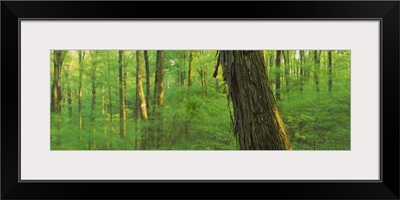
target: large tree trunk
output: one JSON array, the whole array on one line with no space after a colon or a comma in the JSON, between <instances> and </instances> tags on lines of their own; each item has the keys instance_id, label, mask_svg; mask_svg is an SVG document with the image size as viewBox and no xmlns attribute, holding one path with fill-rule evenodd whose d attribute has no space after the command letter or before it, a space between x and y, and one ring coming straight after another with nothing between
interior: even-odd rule
<instances>
[{"instance_id":1,"label":"large tree trunk","mask_svg":"<svg viewBox=\"0 0 400 200\"><path fill-rule=\"evenodd\" d=\"M332 90L332 81L333 83L332 78L332 51L329 50L328 53L328 71L329 75L328 86L329 93L331 94Z\"/></svg>"},{"instance_id":2,"label":"large tree trunk","mask_svg":"<svg viewBox=\"0 0 400 200\"><path fill-rule=\"evenodd\" d=\"M281 59L281 55L282 51L281 50L277 50L276 53L276 78L275 82L276 88L276 100L281 100L280 95L280 89L281 85L280 72Z\"/></svg>"},{"instance_id":3,"label":"large tree trunk","mask_svg":"<svg viewBox=\"0 0 400 200\"><path fill-rule=\"evenodd\" d=\"M123 55L123 50L119 50L119 84L120 92L119 90L120 102L120 129L119 136L122 137L126 137L126 120L125 101L125 84L124 86L125 80L124 82L125 75L124 68L122 63Z\"/></svg>"},{"instance_id":4,"label":"large tree trunk","mask_svg":"<svg viewBox=\"0 0 400 200\"><path fill-rule=\"evenodd\" d=\"M266 70L266 66L262 55L262 51L220 51L220 62L223 67L223 74L229 87L229 95L233 103L235 123L234 121L235 128L234 132L240 145L240 149L245 150L288 150L292 149L291 145L287 136L277 107L276 102L270 87Z\"/></svg>"},{"instance_id":5,"label":"large tree trunk","mask_svg":"<svg viewBox=\"0 0 400 200\"><path fill-rule=\"evenodd\" d=\"M188 85L189 87L192 86L193 82L193 65L194 51L192 50L190 51L189 64L189 69L188 74L189 78Z\"/></svg>"},{"instance_id":6,"label":"large tree trunk","mask_svg":"<svg viewBox=\"0 0 400 200\"><path fill-rule=\"evenodd\" d=\"M79 81L78 94L78 125L79 129L82 129L82 80L84 64L85 52L86 51L78 50L79 62L79 78L78 83Z\"/></svg>"}]
</instances>

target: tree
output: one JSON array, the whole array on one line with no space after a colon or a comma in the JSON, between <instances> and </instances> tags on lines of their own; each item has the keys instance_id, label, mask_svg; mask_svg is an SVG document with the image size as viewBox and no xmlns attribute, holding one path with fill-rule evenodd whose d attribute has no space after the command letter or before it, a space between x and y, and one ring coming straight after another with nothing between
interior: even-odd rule
<instances>
[{"instance_id":1,"label":"tree","mask_svg":"<svg viewBox=\"0 0 400 200\"><path fill-rule=\"evenodd\" d=\"M60 128L61 120L61 103L62 99L61 88L61 71L63 63L64 58L66 54L69 51L55 50L54 50L53 54L54 68L54 72L53 74L54 76L52 88L51 109L52 112L57 114L57 126L58 130Z\"/></svg>"},{"instance_id":2,"label":"tree","mask_svg":"<svg viewBox=\"0 0 400 200\"><path fill-rule=\"evenodd\" d=\"M304 51L302 50L300 50L300 76L299 74L300 78L300 90L301 94L303 94L304 78L305 74L304 76Z\"/></svg>"},{"instance_id":3,"label":"tree","mask_svg":"<svg viewBox=\"0 0 400 200\"><path fill-rule=\"evenodd\" d=\"M156 71L155 78L154 95L155 105L160 106L164 105L164 51L162 50L158 50L157 52Z\"/></svg>"},{"instance_id":4,"label":"tree","mask_svg":"<svg viewBox=\"0 0 400 200\"><path fill-rule=\"evenodd\" d=\"M160 123L160 126L156 126L154 130L155 134L156 134L154 140L152 138L151 141L154 141L155 146L157 147L160 139L160 134L162 134L162 130L163 129L159 128L163 126L162 119L159 112L159 107L162 107L164 104L164 52L163 50L159 50L157 51L156 70L154 88L154 109L153 111L154 119Z\"/></svg>"},{"instance_id":5,"label":"tree","mask_svg":"<svg viewBox=\"0 0 400 200\"><path fill-rule=\"evenodd\" d=\"M319 92L320 92L319 83L319 78L318 74L319 76L320 66L320 58L321 50L314 50L314 79L316 86L316 91Z\"/></svg>"},{"instance_id":6,"label":"tree","mask_svg":"<svg viewBox=\"0 0 400 200\"><path fill-rule=\"evenodd\" d=\"M66 52L59 50L55 50L53 53L53 59L54 67L53 76L54 76L52 88L52 92L51 97L52 95L51 102L51 111L60 114L61 112L61 98L62 100L61 91L61 70L64 58Z\"/></svg>"},{"instance_id":7,"label":"tree","mask_svg":"<svg viewBox=\"0 0 400 200\"><path fill-rule=\"evenodd\" d=\"M332 76L332 52L330 49L328 52L328 71L329 77L328 84L328 88L330 95L332 92L332 81L333 83Z\"/></svg>"},{"instance_id":8,"label":"tree","mask_svg":"<svg viewBox=\"0 0 400 200\"><path fill-rule=\"evenodd\" d=\"M234 115L234 133L242 150L291 150L292 148L285 131L281 117L277 107L275 99L271 90L266 71L266 65L263 58L262 51L226 51L224 50L219 52L219 63L221 63L223 68L223 75L229 87L229 96L233 103Z\"/></svg>"},{"instance_id":9,"label":"tree","mask_svg":"<svg viewBox=\"0 0 400 200\"><path fill-rule=\"evenodd\" d=\"M123 59L123 50L119 50L119 85L120 91L119 89L120 103L120 129L119 136L122 137L126 137L126 119L125 100L125 83L126 83L124 79L126 74L124 69L122 61Z\"/></svg>"},{"instance_id":10,"label":"tree","mask_svg":"<svg viewBox=\"0 0 400 200\"><path fill-rule=\"evenodd\" d=\"M91 89L92 97L90 117L90 120L93 126L93 133L96 133L96 127L95 123L96 119L96 79L97 58L97 55L98 51L89 51L90 54L92 67L91 72L91 77L92 91ZM89 151L92 147L92 145L91 136L89 132L89 140L88 145Z\"/></svg>"},{"instance_id":11,"label":"tree","mask_svg":"<svg viewBox=\"0 0 400 200\"><path fill-rule=\"evenodd\" d=\"M90 55L92 63L91 79L92 87L92 92L91 90L92 96L92 104L91 110L90 119L92 123L96 120L96 83L97 85L96 80L97 56L97 52L99 51L90 51Z\"/></svg>"},{"instance_id":12,"label":"tree","mask_svg":"<svg viewBox=\"0 0 400 200\"><path fill-rule=\"evenodd\" d=\"M140 119L146 121L147 121L148 118L147 113L145 96L143 91L142 82L142 60L141 51L137 50L136 53L137 68L136 71L137 74L136 79L137 80L136 91L137 103L136 108L140 114L140 118L137 118L136 121ZM147 127L145 127L141 130L145 130L142 132L141 139L141 149L146 149L147 147Z\"/></svg>"},{"instance_id":13,"label":"tree","mask_svg":"<svg viewBox=\"0 0 400 200\"><path fill-rule=\"evenodd\" d=\"M283 54L285 66L285 76L286 90L287 95L289 92L289 87L290 75L289 70L290 72L290 52L291 51L287 50L285 55L285 51L283 51Z\"/></svg>"},{"instance_id":14,"label":"tree","mask_svg":"<svg viewBox=\"0 0 400 200\"><path fill-rule=\"evenodd\" d=\"M193 67L194 51L192 50L190 51L189 64L189 70L188 74L189 78L188 85L189 87L192 86L193 82Z\"/></svg>"},{"instance_id":15,"label":"tree","mask_svg":"<svg viewBox=\"0 0 400 200\"><path fill-rule=\"evenodd\" d=\"M66 72L67 84L67 94L68 110L68 114L69 118L72 118L72 99L71 82L71 65L67 65L66 67L65 74Z\"/></svg>"},{"instance_id":16,"label":"tree","mask_svg":"<svg viewBox=\"0 0 400 200\"><path fill-rule=\"evenodd\" d=\"M111 138L113 131L112 120L113 122L112 108L112 104L111 87L110 81L111 79L111 69L109 59L109 51L106 51L107 65L107 79L108 89L109 111L109 122L110 130L109 137L107 143L107 149L111 149Z\"/></svg>"},{"instance_id":17,"label":"tree","mask_svg":"<svg viewBox=\"0 0 400 200\"><path fill-rule=\"evenodd\" d=\"M277 50L276 53L276 81L275 79L276 85L275 83L276 87L276 100L280 101L278 100L282 99L280 97L280 89L281 85L280 72L281 59L281 55L282 51L281 50Z\"/></svg>"},{"instance_id":18,"label":"tree","mask_svg":"<svg viewBox=\"0 0 400 200\"><path fill-rule=\"evenodd\" d=\"M79 65L79 78L78 83L79 81L78 92L78 125L79 129L82 129L82 80L84 65L85 51L79 50L78 49Z\"/></svg>"},{"instance_id":19,"label":"tree","mask_svg":"<svg viewBox=\"0 0 400 200\"><path fill-rule=\"evenodd\" d=\"M146 92L145 96L146 100L146 106L147 110L150 110L150 95L151 97L150 90L150 72L149 65L148 54L147 50L144 50L145 65L146 73Z\"/></svg>"}]
</instances>

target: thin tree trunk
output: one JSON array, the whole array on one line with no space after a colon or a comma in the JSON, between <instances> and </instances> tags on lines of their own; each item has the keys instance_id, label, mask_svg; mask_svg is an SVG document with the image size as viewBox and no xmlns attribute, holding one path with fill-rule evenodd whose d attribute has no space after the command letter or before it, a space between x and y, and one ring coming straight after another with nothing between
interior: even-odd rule
<instances>
[{"instance_id":1,"label":"thin tree trunk","mask_svg":"<svg viewBox=\"0 0 400 200\"><path fill-rule=\"evenodd\" d=\"M184 88L185 86L185 81L186 83L185 77L186 79L185 75L186 75L185 71L181 71L183 72L180 72L180 80L181 84L180 82L181 88Z\"/></svg>"},{"instance_id":2,"label":"thin tree trunk","mask_svg":"<svg viewBox=\"0 0 400 200\"><path fill-rule=\"evenodd\" d=\"M107 136L107 129L106 122L107 118L105 116L105 85L103 82L102 87L102 102L101 100L102 110L103 121L104 131L104 136Z\"/></svg>"},{"instance_id":3,"label":"thin tree trunk","mask_svg":"<svg viewBox=\"0 0 400 200\"><path fill-rule=\"evenodd\" d=\"M137 85L136 89L137 91L137 95L139 98L139 110L141 118L140 119L145 121L146 123L148 118L147 112L145 96L143 91L142 80L142 70L141 51L137 50L136 52L137 68ZM147 149L147 127L143 126L142 130L141 139L141 148L142 150ZM140 120L138 118L136 121Z\"/></svg>"},{"instance_id":4,"label":"thin tree trunk","mask_svg":"<svg viewBox=\"0 0 400 200\"><path fill-rule=\"evenodd\" d=\"M207 92L207 66L204 67L203 76L203 80L206 94Z\"/></svg>"},{"instance_id":5,"label":"thin tree trunk","mask_svg":"<svg viewBox=\"0 0 400 200\"><path fill-rule=\"evenodd\" d=\"M189 87L193 85L193 63L194 55L194 51L192 51L194 50L190 51L189 64L189 69L188 73L189 75L188 74L189 78L188 85Z\"/></svg>"},{"instance_id":6,"label":"thin tree trunk","mask_svg":"<svg viewBox=\"0 0 400 200\"><path fill-rule=\"evenodd\" d=\"M160 139L162 134L162 129L163 125L162 121L162 117L161 117L158 109L164 105L164 91L163 87L164 81L163 75L164 77L164 52L163 50L159 50L157 51L156 72L155 76L154 93L154 108L153 113L155 122L159 122L161 124L156 124L153 131L155 134L154 139L152 139L156 148L159 146Z\"/></svg>"},{"instance_id":7,"label":"thin tree trunk","mask_svg":"<svg viewBox=\"0 0 400 200\"><path fill-rule=\"evenodd\" d=\"M149 67L148 54L147 50L144 50L145 65L146 71L146 95L145 93L146 101L146 106L147 110L150 110L150 101L151 97L150 90L150 71Z\"/></svg>"},{"instance_id":8,"label":"thin tree trunk","mask_svg":"<svg viewBox=\"0 0 400 200\"><path fill-rule=\"evenodd\" d=\"M332 76L332 51L329 50L328 53L328 69L329 77L328 84L328 88L330 95L332 92L332 81L333 83Z\"/></svg>"},{"instance_id":9,"label":"thin tree trunk","mask_svg":"<svg viewBox=\"0 0 400 200\"><path fill-rule=\"evenodd\" d=\"M217 92L221 91L219 89L219 81L216 77L216 92Z\"/></svg>"},{"instance_id":10,"label":"thin tree trunk","mask_svg":"<svg viewBox=\"0 0 400 200\"><path fill-rule=\"evenodd\" d=\"M68 66L66 72L67 70L67 96L68 108L68 112L69 118L72 118L72 97L71 86L70 81L71 83L70 76L71 66Z\"/></svg>"},{"instance_id":11,"label":"thin tree trunk","mask_svg":"<svg viewBox=\"0 0 400 200\"><path fill-rule=\"evenodd\" d=\"M55 50L53 53L54 69L54 76L52 89L51 96L51 112L55 114L56 126L57 130L60 130L61 126L61 103L62 99L61 86L61 70L65 54L68 52L66 51ZM59 136L57 140L58 149L60 149L61 145L61 137Z\"/></svg>"},{"instance_id":12,"label":"thin tree trunk","mask_svg":"<svg viewBox=\"0 0 400 200\"><path fill-rule=\"evenodd\" d=\"M111 71L110 67L109 58L109 51L106 51L107 60L108 76L108 91L109 109L109 125L110 131L108 140L107 145L107 149L110 150L111 148L111 138L113 133L112 126L113 117L112 110L112 102L111 89L111 85L109 81L111 78L110 71Z\"/></svg>"},{"instance_id":13,"label":"thin tree trunk","mask_svg":"<svg viewBox=\"0 0 400 200\"><path fill-rule=\"evenodd\" d=\"M281 55L282 51L281 50L277 50L276 53L276 76L275 80L276 90L276 100L281 100L280 93L281 80L280 79L280 71L281 59Z\"/></svg>"},{"instance_id":14,"label":"thin tree trunk","mask_svg":"<svg viewBox=\"0 0 400 200\"><path fill-rule=\"evenodd\" d=\"M319 92L320 92L319 83L319 79L320 63L320 59L319 54L321 53L317 50L314 50L314 63L315 61L314 70L314 79L316 86L316 91Z\"/></svg>"},{"instance_id":15,"label":"thin tree trunk","mask_svg":"<svg viewBox=\"0 0 400 200\"><path fill-rule=\"evenodd\" d=\"M304 51L302 50L300 50L300 76L299 74L300 78L300 93L303 94L304 78L304 68L303 64L305 63L303 63Z\"/></svg>"},{"instance_id":16,"label":"thin tree trunk","mask_svg":"<svg viewBox=\"0 0 400 200\"><path fill-rule=\"evenodd\" d=\"M290 88L289 90L290 72L289 74L290 67L289 69L290 65L290 61L289 60L290 56L289 52L291 51L287 50L285 56L285 54L283 51L285 66L285 78L286 88L286 92L288 95Z\"/></svg>"},{"instance_id":17,"label":"thin tree trunk","mask_svg":"<svg viewBox=\"0 0 400 200\"><path fill-rule=\"evenodd\" d=\"M126 136L126 120L125 101L125 88L124 84L125 82L124 80L125 76L124 68L122 63L123 55L123 50L119 50L119 85L120 89L119 93L120 99L120 129L119 136L125 138Z\"/></svg>"},{"instance_id":18,"label":"thin tree trunk","mask_svg":"<svg viewBox=\"0 0 400 200\"><path fill-rule=\"evenodd\" d=\"M84 65L85 51L80 50L78 51L79 61L79 78L78 83L79 81L78 94L78 125L79 129L82 129L82 93L82 81L83 71Z\"/></svg>"},{"instance_id":19,"label":"thin tree trunk","mask_svg":"<svg viewBox=\"0 0 400 200\"><path fill-rule=\"evenodd\" d=\"M90 118L92 123L94 123L96 119L96 83L96 79L97 57L97 51L91 51L90 54L92 61L92 71L91 75L92 91L91 90L92 96L92 104ZM94 126L94 133L95 131L95 127L97 126Z\"/></svg>"},{"instance_id":20,"label":"thin tree trunk","mask_svg":"<svg viewBox=\"0 0 400 200\"><path fill-rule=\"evenodd\" d=\"M97 55L97 51L90 51L90 55L92 60L92 71L91 75L92 91L92 105L91 109L90 120L92 124L93 130L93 134L97 133L96 132L96 90L96 81ZM89 132L89 141L88 146L90 151L94 145L95 148L95 144L96 143L92 144L91 138L91 134Z\"/></svg>"},{"instance_id":21,"label":"thin tree trunk","mask_svg":"<svg viewBox=\"0 0 400 200\"><path fill-rule=\"evenodd\" d=\"M288 150L292 149L291 145L285 131L276 103L275 99L271 90L266 71L266 65L262 56L262 51L220 51L219 58L223 67L223 75L229 87L229 96L232 100L234 109L235 127L234 133L237 137L240 149L247 150Z\"/></svg>"}]
</instances>

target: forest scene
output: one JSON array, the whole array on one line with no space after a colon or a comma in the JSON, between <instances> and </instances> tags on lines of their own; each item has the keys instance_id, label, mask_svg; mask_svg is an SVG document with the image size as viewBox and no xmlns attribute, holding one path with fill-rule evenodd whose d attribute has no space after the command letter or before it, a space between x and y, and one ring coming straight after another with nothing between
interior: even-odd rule
<instances>
[{"instance_id":1,"label":"forest scene","mask_svg":"<svg viewBox=\"0 0 400 200\"><path fill-rule=\"evenodd\" d=\"M350 66L351 52L347 50L301 50L50 50L50 118L50 150L350 150Z\"/></svg>"}]
</instances>

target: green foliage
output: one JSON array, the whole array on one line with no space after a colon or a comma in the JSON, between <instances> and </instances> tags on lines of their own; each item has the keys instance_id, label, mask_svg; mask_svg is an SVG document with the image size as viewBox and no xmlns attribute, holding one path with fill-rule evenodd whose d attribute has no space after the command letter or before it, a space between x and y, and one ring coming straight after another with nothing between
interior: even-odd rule
<instances>
[{"instance_id":1,"label":"green foliage","mask_svg":"<svg viewBox=\"0 0 400 200\"><path fill-rule=\"evenodd\" d=\"M119 76L118 50L105 51L87 51L83 64L84 65L82 87L82 128L79 127L78 104L79 71L77 51L70 51L65 57L61 75L62 101L62 110L60 119L55 113L51 113L51 150L140 150L143 141L148 140L146 150L235 150L240 149L232 133L230 114L226 95L227 87L223 81L221 67L218 72L217 81L212 77L216 63L215 51L195 51L193 62L193 87L187 87L188 78L189 51L165 51L164 66L164 106L158 107L158 117L154 113L154 85L156 66L156 50L148 51L150 68L150 98L149 121L136 119L134 115L136 104L136 64L135 51L124 51L123 63L126 73L126 138L120 138ZM275 65L276 51L269 50L264 52L271 89L276 92L275 75L280 73L281 85L281 99L277 103L288 135L294 150L350 150L350 51L333 51L333 72L332 77L333 85L332 92L328 93L328 66L327 51L321 51L320 65L316 68L313 51L305 51L302 64L300 61L298 51L290 51L288 74L286 74L286 60L278 70ZM96 103L92 105L92 74L95 67ZM143 62L143 90L146 91L146 73ZM205 85L202 86L200 78L202 72L206 72ZM314 75L318 75L320 92L316 90L316 79ZM68 103L68 84L71 89L71 104ZM51 83L53 83L53 62L51 58ZM302 77L299 72L300 67L305 72ZM72 115L68 114L71 107ZM97 55L95 61L93 55Z\"/></svg>"}]
</instances>

